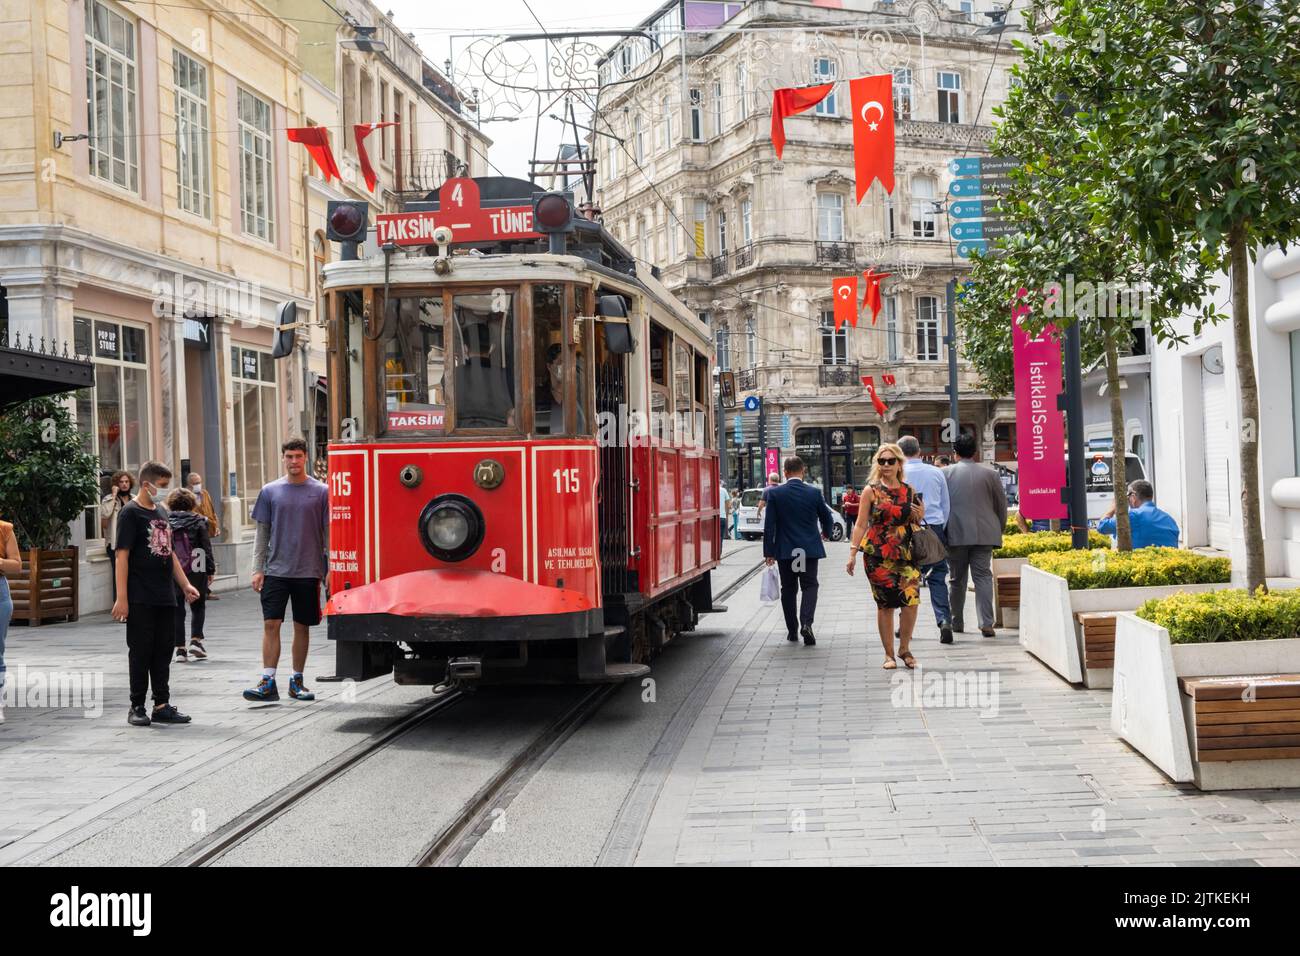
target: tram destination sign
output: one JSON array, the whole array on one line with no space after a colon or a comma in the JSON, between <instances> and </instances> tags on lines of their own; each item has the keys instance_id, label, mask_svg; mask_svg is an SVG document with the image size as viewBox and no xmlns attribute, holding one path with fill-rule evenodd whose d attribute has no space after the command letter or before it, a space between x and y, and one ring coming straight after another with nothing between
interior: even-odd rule
<instances>
[{"instance_id":1,"label":"tram destination sign","mask_svg":"<svg viewBox=\"0 0 1300 956\"><path fill-rule=\"evenodd\" d=\"M540 238L540 234L534 230L532 205L528 204L482 207L478 184L468 177L447 180L439 190L439 209L412 212L379 214L376 218L376 240L379 245L421 246L434 244L435 229L446 225L452 232L453 242L458 243Z\"/></svg>"}]
</instances>

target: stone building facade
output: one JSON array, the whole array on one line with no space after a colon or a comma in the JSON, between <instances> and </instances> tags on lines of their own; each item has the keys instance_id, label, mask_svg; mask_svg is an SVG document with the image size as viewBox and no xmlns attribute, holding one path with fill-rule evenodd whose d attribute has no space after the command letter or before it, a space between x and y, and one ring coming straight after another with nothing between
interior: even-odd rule
<instances>
[{"instance_id":1,"label":"stone building facade","mask_svg":"<svg viewBox=\"0 0 1300 956\"><path fill-rule=\"evenodd\" d=\"M862 486L874 447L907 432L918 436L927 455L946 453L950 441L945 286L968 271L948 235L949 159L987 153L992 110L1005 96L1013 60L1009 38L979 32L990 20L958 3L846 1L836 8L791 0L758 0L748 3L670 2L640 25L655 41L627 40L602 63L606 84L596 138L598 196L606 223L633 253L659 267L668 285L715 329L720 368L736 372L740 398L757 394L763 401L768 446L799 452L833 503L849 484ZM858 205L855 193L848 78L893 72L896 149L894 194L875 184ZM974 431L986 461L1015 458L1015 403L980 393L975 372L959 361L959 422ZM893 273L883 285L884 308L874 326L866 312L857 328L833 329L831 283L834 276L860 274L870 266ZM763 480L756 421L739 409L724 414L731 487L753 487ZM833 95L816 108L785 121L786 146L778 161L770 137L772 90L837 81ZM872 375L888 410L878 416L861 384L863 375ZM882 374L894 374L896 385L882 386Z\"/></svg>"}]
</instances>

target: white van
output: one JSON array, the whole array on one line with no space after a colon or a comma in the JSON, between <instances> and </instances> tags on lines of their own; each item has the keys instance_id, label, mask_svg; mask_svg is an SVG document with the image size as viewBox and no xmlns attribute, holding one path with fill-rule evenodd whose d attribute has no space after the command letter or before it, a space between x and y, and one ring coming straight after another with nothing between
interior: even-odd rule
<instances>
[{"instance_id":1,"label":"white van","mask_svg":"<svg viewBox=\"0 0 1300 956\"><path fill-rule=\"evenodd\" d=\"M755 488L742 491L737 528L738 532L744 540L757 540L762 537L764 525L763 517L759 513L758 506L761 500L763 489ZM847 532L847 525L842 515L832 508L832 541L839 541L845 539ZM820 486L812 485L820 494L822 490Z\"/></svg>"},{"instance_id":2,"label":"white van","mask_svg":"<svg viewBox=\"0 0 1300 956\"><path fill-rule=\"evenodd\" d=\"M1099 519L1114 505L1112 473L1112 451L1088 451L1085 456L1085 472L1087 495L1087 510L1089 527L1095 526ZM1125 454L1125 484L1147 477L1142 464L1138 456L1130 452Z\"/></svg>"}]
</instances>

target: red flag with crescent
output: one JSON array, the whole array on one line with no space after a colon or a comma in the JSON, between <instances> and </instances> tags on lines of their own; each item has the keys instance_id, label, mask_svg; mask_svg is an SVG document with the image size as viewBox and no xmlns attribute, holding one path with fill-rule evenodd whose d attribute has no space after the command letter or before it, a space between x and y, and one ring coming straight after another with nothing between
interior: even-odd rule
<instances>
[{"instance_id":1,"label":"red flag with crescent","mask_svg":"<svg viewBox=\"0 0 1300 956\"><path fill-rule=\"evenodd\" d=\"M809 87L797 88L781 88L774 91L771 126L771 134L776 156L779 160L782 155L785 139L783 122L786 117L800 113L812 108L831 93L834 83Z\"/></svg>"},{"instance_id":2,"label":"red flag with crescent","mask_svg":"<svg viewBox=\"0 0 1300 956\"><path fill-rule=\"evenodd\" d=\"M837 333L846 322L855 328L858 316L858 301L857 297L858 281L858 276L833 277L834 320L834 329Z\"/></svg>"},{"instance_id":3,"label":"red flag with crescent","mask_svg":"<svg viewBox=\"0 0 1300 956\"><path fill-rule=\"evenodd\" d=\"M369 191L373 192L377 181L377 176L370 162L364 143L365 138L372 132L385 127L399 125L395 122L383 122L381 123L358 124L354 125L354 134L358 155L358 160Z\"/></svg>"},{"instance_id":4,"label":"red flag with crescent","mask_svg":"<svg viewBox=\"0 0 1300 956\"><path fill-rule=\"evenodd\" d=\"M328 182L333 178L342 179L331 148L327 129L319 125L299 128L286 128L287 140L303 144Z\"/></svg>"},{"instance_id":5,"label":"red flag with crescent","mask_svg":"<svg viewBox=\"0 0 1300 956\"><path fill-rule=\"evenodd\" d=\"M853 135L857 201L861 202L874 180L879 179L887 193L893 194L894 186L895 136L892 103L892 73L850 79L850 95L853 112Z\"/></svg>"},{"instance_id":6,"label":"red flag with crescent","mask_svg":"<svg viewBox=\"0 0 1300 956\"><path fill-rule=\"evenodd\" d=\"M883 419L887 410L887 406L879 396L876 391L873 376L863 376L862 380L864 385L867 389L869 396L876 411Z\"/></svg>"},{"instance_id":7,"label":"red flag with crescent","mask_svg":"<svg viewBox=\"0 0 1300 956\"><path fill-rule=\"evenodd\" d=\"M896 383L896 375L887 373L881 375L883 384L890 386L894 386Z\"/></svg>"},{"instance_id":8,"label":"red flag with crescent","mask_svg":"<svg viewBox=\"0 0 1300 956\"><path fill-rule=\"evenodd\" d=\"M882 299L880 289L880 281L893 274L883 272L877 273L872 267L863 274L866 281L866 288L862 307L871 309L872 321L873 325L877 324L878 315L882 307Z\"/></svg>"}]
</instances>

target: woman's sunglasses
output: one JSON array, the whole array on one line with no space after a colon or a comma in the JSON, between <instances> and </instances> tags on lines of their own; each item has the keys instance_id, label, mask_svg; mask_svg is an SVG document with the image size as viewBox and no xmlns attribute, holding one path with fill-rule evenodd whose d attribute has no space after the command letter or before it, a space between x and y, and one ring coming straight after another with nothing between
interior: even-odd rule
<instances>
[{"instance_id":1,"label":"woman's sunglasses","mask_svg":"<svg viewBox=\"0 0 1300 956\"><path fill-rule=\"evenodd\" d=\"M898 463L898 459L890 457L891 458L883 458L877 458L877 464L883 466L890 466Z\"/></svg>"}]
</instances>

